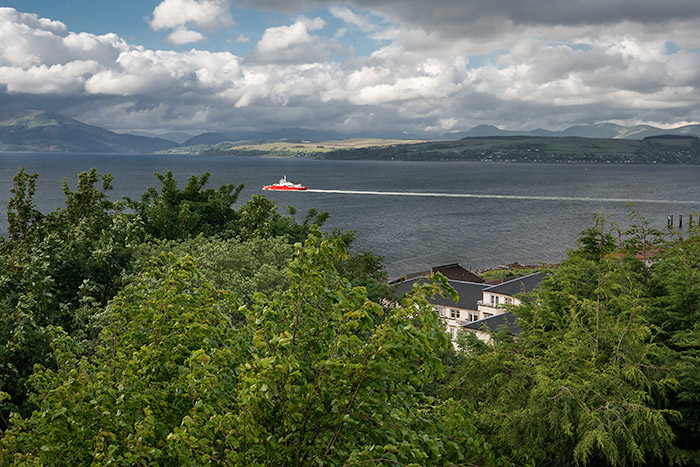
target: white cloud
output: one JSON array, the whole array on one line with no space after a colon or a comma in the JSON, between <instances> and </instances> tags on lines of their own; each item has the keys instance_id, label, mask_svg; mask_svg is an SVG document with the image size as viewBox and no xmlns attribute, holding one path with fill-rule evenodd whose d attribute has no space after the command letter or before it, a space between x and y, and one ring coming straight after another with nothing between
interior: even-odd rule
<instances>
[{"instance_id":1,"label":"white cloud","mask_svg":"<svg viewBox=\"0 0 700 467\"><path fill-rule=\"evenodd\" d=\"M4 7L0 7L0 22L4 25L9 25L13 24L18 25L24 25L28 29L47 32L58 35L63 35L67 34L67 27L62 22L52 20L45 18L39 18L36 14L23 13L18 11L13 8Z\"/></svg>"},{"instance_id":2,"label":"white cloud","mask_svg":"<svg viewBox=\"0 0 700 467\"><path fill-rule=\"evenodd\" d=\"M194 25L209 31L215 31L236 24L230 12L230 0L164 0L153 10L153 17L149 24L154 30L167 29L174 29L167 37L169 42L178 45L203 41L207 38L200 32L193 29Z\"/></svg>"},{"instance_id":3,"label":"white cloud","mask_svg":"<svg viewBox=\"0 0 700 467\"><path fill-rule=\"evenodd\" d=\"M302 17L293 24L266 29L261 38L248 58L251 63L316 63L330 60L333 48L338 48L323 37L310 34L309 31L322 29L326 23L320 18L309 19Z\"/></svg>"},{"instance_id":4,"label":"white cloud","mask_svg":"<svg viewBox=\"0 0 700 467\"><path fill-rule=\"evenodd\" d=\"M27 68L13 67L0 67L0 85L5 85L9 93L49 94L68 95L81 92L88 76L93 74L99 70L100 66L95 61L73 61L64 65L60 64L50 66L44 65L32 66Z\"/></svg>"},{"instance_id":5,"label":"white cloud","mask_svg":"<svg viewBox=\"0 0 700 467\"><path fill-rule=\"evenodd\" d=\"M85 87L87 92L93 94L109 94L125 96L143 96L165 98L182 96L188 93L195 95L204 95L211 92L216 92L224 89L241 76L241 70L238 58L228 52L216 53L193 50L186 53L163 51L132 50L120 56L114 67L96 74L89 79Z\"/></svg>"},{"instance_id":6,"label":"white cloud","mask_svg":"<svg viewBox=\"0 0 700 467\"><path fill-rule=\"evenodd\" d=\"M196 31L190 30L183 26L177 26L172 33L168 34L168 40L170 43L178 45L203 41L206 37L204 35Z\"/></svg>"},{"instance_id":7,"label":"white cloud","mask_svg":"<svg viewBox=\"0 0 700 467\"><path fill-rule=\"evenodd\" d=\"M265 31L261 39L255 47L261 53L273 52L285 49L295 45L310 43L312 39L308 32L306 24L302 22L297 22L289 26L284 26L269 28Z\"/></svg>"},{"instance_id":8,"label":"white cloud","mask_svg":"<svg viewBox=\"0 0 700 467\"><path fill-rule=\"evenodd\" d=\"M0 65L26 67L31 66L64 64L73 60L93 60L103 63L114 61L121 51L128 49L128 45L115 34L108 34L100 36L84 33L79 34L68 32L66 27L62 23L45 19L32 14L20 13L10 8L0 8L0 45Z\"/></svg>"},{"instance_id":9,"label":"white cloud","mask_svg":"<svg viewBox=\"0 0 700 467\"><path fill-rule=\"evenodd\" d=\"M188 24L193 24L209 30L215 30L235 24L234 20L229 11L230 5L229 0L164 0L153 10L153 18L150 23L151 27L155 30L163 29L174 28Z\"/></svg>"}]
</instances>

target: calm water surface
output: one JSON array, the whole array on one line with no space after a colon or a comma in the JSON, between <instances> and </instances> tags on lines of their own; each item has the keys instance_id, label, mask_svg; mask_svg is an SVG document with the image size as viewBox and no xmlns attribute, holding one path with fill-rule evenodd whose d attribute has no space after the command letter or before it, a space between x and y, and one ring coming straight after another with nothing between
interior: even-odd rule
<instances>
[{"instance_id":1,"label":"calm water surface","mask_svg":"<svg viewBox=\"0 0 700 467\"><path fill-rule=\"evenodd\" d=\"M635 204L656 228L665 228L667 214L698 212L700 208L700 166L660 165L609 165L454 162L447 163L419 162L329 161L302 159L140 155L30 154L0 153L0 204L4 207L10 194L12 178L20 166L40 174L36 200L39 209L46 212L63 205L61 182L65 177L74 190L78 173L94 167L101 173L114 174L113 200L123 196L138 197L150 186L161 187L153 173L172 170L183 186L189 176L210 171L212 188L227 183L244 183L246 187L240 198L242 202L259 193L262 185L276 182L282 175L317 190L380 191L439 194L506 195L511 198L468 198L433 196L419 197L317 192L263 192L285 212L288 205L295 205L301 215L311 207L332 213L326 227L355 231L357 235L355 246L384 256L387 269L391 277L445 263L458 262L467 267L480 268L515 262L528 263L559 261L574 244L578 233L588 227L594 212L603 210L623 224L627 222L626 200L641 200ZM4 208L0 213L0 234L7 235L7 217Z\"/></svg>"}]
</instances>

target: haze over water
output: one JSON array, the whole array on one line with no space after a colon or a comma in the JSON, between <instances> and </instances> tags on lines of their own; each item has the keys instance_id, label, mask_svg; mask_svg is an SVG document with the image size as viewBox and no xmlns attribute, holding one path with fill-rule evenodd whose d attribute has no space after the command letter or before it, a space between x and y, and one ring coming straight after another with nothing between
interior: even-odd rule
<instances>
[{"instance_id":1,"label":"haze over water","mask_svg":"<svg viewBox=\"0 0 700 467\"><path fill-rule=\"evenodd\" d=\"M6 236L7 224L5 209L13 177L20 166L40 174L36 199L39 209L46 212L63 205L62 180L67 177L71 188L75 189L77 174L94 166L99 172L114 174L114 188L110 198L139 197L150 186L161 187L153 173L172 170L183 188L190 175L211 172L210 186L215 188L224 183L246 184L239 201L245 202L254 194L263 194L277 203L283 213L290 204L298 209L300 218L311 207L332 213L326 229L356 230L355 248L385 256L385 265L391 277L445 263L458 262L466 267L481 268L516 262L527 263L560 261L575 244L578 233L589 226L593 214L602 209L624 225L628 223L628 202L633 202L657 229L665 228L667 214L685 214L700 211L700 166L660 165L624 165L538 164L461 162L442 163L422 162L328 161L303 159L138 155L32 154L1 154L0 159L0 233ZM305 192L261 192L261 185L275 182L283 175L310 188Z\"/></svg>"}]
</instances>

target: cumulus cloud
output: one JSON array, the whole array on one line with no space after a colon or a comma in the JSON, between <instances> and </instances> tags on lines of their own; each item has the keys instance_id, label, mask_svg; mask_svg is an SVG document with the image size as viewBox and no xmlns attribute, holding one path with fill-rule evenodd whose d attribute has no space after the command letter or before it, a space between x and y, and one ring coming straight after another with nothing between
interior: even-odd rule
<instances>
[{"instance_id":1,"label":"cumulus cloud","mask_svg":"<svg viewBox=\"0 0 700 467\"><path fill-rule=\"evenodd\" d=\"M91 34L69 32L64 24L57 21L52 21L32 14L20 13L11 8L0 8L0 41L3 45L0 49L0 65L22 67L64 64L74 60L94 60L100 62L107 62L115 60L121 52L129 47L126 42L113 33L100 36Z\"/></svg>"},{"instance_id":2,"label":"cumulus cloud","mask_svg":"<svg viewBox=\"0 0 700 467\"><path fill-rule=\"evenodd\" d=\"M178 45L203 41L206 37L204 35L196 31L190 30L183 26L177 26L173 32L168 35L168 42Z\"/></svg>"},{"instance_id":3,"label":"cumulus cloud","mask_svg":"<svg viewBox=\"0 0 700 467\"><path fill-rule=\"evenodd\" d=\"M99 70L100 66L95 61L73 61L65 64L31 66L27 68L11 67L0 67L0 84L4 84L8 92L13 93L50 94L68 95L81 92L83 85L87 77Z\"/></svg>"},{"instance_id":4,"label":"cumulus cloud","mask_svg":"<svg viewBox=\"0 0 700 467\"><path fill-rule=\"evenodd\" d=\"M279 51L300 44L308 44L313 40L308 32L307 24L301 22L297 22L289 26L283 26L270 28L265 31L262 38L257 44L256 49L261 53L266 53Z\"/></svg>"},{"instance_id":5,"label":"cumulus cloud","mask_svg":"<svg viewBox=\"0 0 700 467\"><path fill-rule=\"evenodd\" d=\"M230 3L228 0L164 0L153 10L153 18L150 24L153 29L173 28L184 25L189 23L194 24L209 30L214 30L233 25L234 21L229 11Z\"/></svg>"},{"instance_id":6,"label":"cumulus cloud","mask_svg":"<svg viewBox=\"0 0 700 467\"><path fill-rule=\"evenodd\" d=\"M310 31L318 30L324 27L325 21L318 17L313 19L301 18L292 24L283 26L269 28L265 30L262 37L255 47L249 58L250 63L313 63L327 61L331 58L333 46L325 37L310 34Z\"/></svg>"},{"instance_id":7,"label":"cumulus cloud","mask_svg":"<svg viewBox=\"0 0 700 467\"><path fill-rule=\"evenodd\" d=\"M85 88L88 93L129 96L147 95L151 97L172 98L190 93L198 95L221 91L241 76L239 59L230 53L215 53L193 50L186 53L167 51L133 50L122 54L111 68L95 74L86 82Z\"/></svg>"},{"instance_id":8,"label":"cumulus cloud","mask_svg":"<svg viewBox=\"0 0 700 467\"><path fill-rule=\"evenodd\" d=\"M230 12L230 0L164 0L153 10L153 17L149 24L154 30L167 29L173 29L173 32L169 34L168 39L172 44L182 44L202 41L206 37L201 33L186 26L197 26L209 31L215 31L225 27L232 26L235 22Z\"/></svg>"}]
</instances>

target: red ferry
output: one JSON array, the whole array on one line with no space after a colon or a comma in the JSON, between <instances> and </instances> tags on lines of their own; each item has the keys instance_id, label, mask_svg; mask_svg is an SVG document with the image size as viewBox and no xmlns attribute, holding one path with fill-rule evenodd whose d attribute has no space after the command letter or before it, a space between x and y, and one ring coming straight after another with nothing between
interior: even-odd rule
<instances>
[{"instance_id":1,"label":"red ferry","mask_svg":"<svg viewBox=\"0 0 700 467\"><path fill-rule=\"evenodd\" d=\"M305 190L308 188L299 184L295 184L287 180L285 174L278 183L270 185L266 185L261 188L264 190L284 190L288 191L297 190Z\"/></svg>"}]
</instances>

